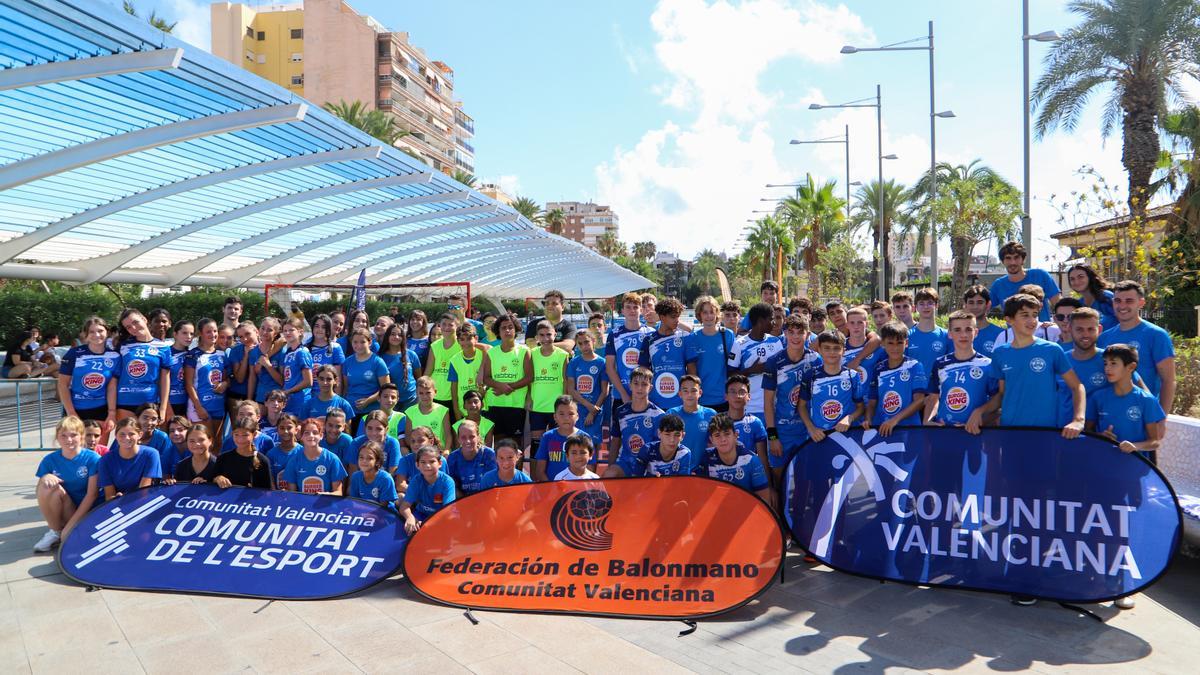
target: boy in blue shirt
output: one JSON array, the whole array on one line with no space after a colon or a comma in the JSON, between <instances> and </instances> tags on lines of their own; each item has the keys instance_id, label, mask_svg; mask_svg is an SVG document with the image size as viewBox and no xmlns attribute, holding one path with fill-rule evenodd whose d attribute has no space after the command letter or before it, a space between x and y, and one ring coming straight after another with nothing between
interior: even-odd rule
<instances>
[{"instance_id":1,"label":"boy in blue shirt","mask_svg":"<svg viewBox=\"0 0 1200 675\"><path fill-rule=\"evenodd\" d=\"M873 420L878 424L880 436L887 437L897 425L910 426L920 426L921 418L918 412L923 407L928 383L926 372L918 361L905 355L909 333L901 322L890 322L879 330L886 358L879 360L869 375L867 399L862 423L863 429L870 429Z\"/></svg>"},{"instance_id":2,"label":"boy in blue shirt","mask_svg":"<svg viewBox=\"0 0 1200 675\"><path fill-rule=\"evenodd\" d=\"M1124 344L1115 344L1107 347L1103 352L1104 374L1110 386L1097 390L1089 400L1087 424L1089 430L1099 431L1117 443L1123 453L1137 452L1156 464L1156 451L1161 442L1162 431L1160 423L1167 418L1154 395L1132 383L1138 365L1139 355L1136 349Z\"/></svg>"},{"instance_id":3,"label":"boy in blue shirt","mask_svg":"<svg viewBox=\"0 0 1200 675\"><path fill-rule=\"evenodd\" d=\"M948 323L950 336L954 347L953 351L936 360L929 380L928 395L925 399L924 417L927 425L964 427L968 433L978 434L983 423L982 406L996 394L998 387L991 373L991 358L979 352L975 346L978 342L976 327L976 316L971 310L957 310L950 315Z\"/></svg>"},{"instance_id":4,"label":"boy in blue shirt","mask_svg":"<svg viewBox=\"0 0 1200 675\"><path fill-rule=\"evenodd\" d=\"M733 421L726 414L718 414L710 424L709 448L705 452L697 473L700 475L732 483L757 495L774 508L774 501L764 467L756 454L738 443Z\"/></svg>"},{"instance_id":5,"label":"boy in blue shirt","mask_svg":"<svg viewBox=\"0 0 1200 675\"><path fill-rule=\"evenodd\" d=\"M729 375L726 386L726 398L729 408L727 415L734 424L739 443L748 450L755 453L764 467L768 466L767 449L767 431L761 419L746 412L746 406L750 399L749 379L745 376L740 374Z\"/></svg>"},{"instance_id":6,"label":"boy in blue shirt","mask_svg":"<svg viewBox=\"0 0 1200 675\"><path fill-rule=\"evenodd\" d=\"M1073 370L1063 350L1056 344L1033 336L1038 327L1041 302L1031 295L1018 294L1006 299L1004 306L1004 314L1014 333L1013 342L996 347L992 357L992 374L999 382L999 395L992 398L981 408L984 416L1000 407L1000 426L1056 427L1058 422L1055 377L1060 375L1072 394L1072 419L1062 429L1063 438L1076 438L1083 428L1086 397L1084 388Z\"/></svg>"},{"instance_id":7,"label":"boy in blue shirt","mask_svg":"<svg viewBox=\"0 0 1200 675\"><path fill-rule=\"evenodd\" d=\"M807 348L808 322L804 316L795 312L786 319L784 329L785 349L768 358L763 379L764 412L768 446L767 462L774 488L780 490L783 469L793 454L809 437L798 410L800 384L805 372L819 366L820 359L817 353Z\"/></svg>"},{"instance_id":8,"label":"boy in blue shirt","mask_svg":"<svg viewBox=\"0 0 1200 675\"><path fill-rule=\"evenodd\" d=\"M679 416L668 413L659 419L658 440L646 445L637 454L624 457L619 463L610 465L605 472L604 477L609 478L653 476L654 477L692 474L697 463L693 457L694 453L682 443L686 436L683 420Z\"/></svg>"},{"instance_id":9,"label":"boy in blue shirt","mask_svg":"<svg viewBox=\"0 0 1200 675\"><path fill-rule=\"evenodd\" d=\"M823 441L828 431L846 432L863 413L862 378L858 371L845 368L842 364L844 352L844 338L834 330L819 334L816 339L817 349L822 361L817 367L807 370L802 377L798 399L798 411L810 438L815 442Z\"/></svg>"},{"instance_id":10,"label":"boy in blue shirt","mask_svg":"<svg viewBox=\"0 0 1200 675\"><path fill-rule=\"evenodd\" d=\"M784 348L783 342L778 336L770 334L774 324L774 309L769 305L760 303L751 307L747 314L751 322L750 331L736 340L729 355L728 374L738 373L749 378L750 388L750 396L746 409L752 415L763 417L764 411L762 380L766 362L770 357Z\"/></svg>"},{"instance_id":11,"label":"boy in blue shirt","mask_svg":"<svg viewBox=\"0 0 1200 675\"><path fill-rule=\"evenodd\" d=\"M635 453L656 437L657 421L665 412L648 400L653 374L646 368L637 368L629 377L631 401L618 406L613 413L614 422L612 427L608 460L611 465L627 454Z\"/></svg>"},{"instance_id":12,"label":"boy in blue shirt","mask_svg":"<svg viewBox=\"0 0 1200 675\"><path fill-rule=\"evenodd\" d=\"M640 351L644 338L654 330L641 324L641 295L631 292L624 295L622 299L622 315L625 321L616 325L608 332L605 345L605 357L607 373L613 397L612 406L612 429L616 428L616 413L621 404L631 402L630 379L633 371L639 367Z\"/></svg>"},{"instance_id":13,"label":"boy in blue shirt","mask_svg":"<svg viewBox=\"0 0 1200 675\"><path fill-rule=\"evenodd\" d=\"M678 416L682 420L684 427L684 436L695 449L689 456L692 463L692 470L696 467L700 458L702 446L707 444L709 421L719 413L710 407L703 406L698 402L703 398L702 380L698 375L689 374L681 378L680 391L682 405L669 409L666 413Z\"/></svg>"},{"instance_id":14,"label":"boy in blue shirt","mask_svg":"<svg viewBox=\"0 0 1200 675\"><path fill-rule=\"evenodd\" d=\"M696 318L700 321L702 327L685 337L684 346L688 372L699 377L702 394L699 404L717 411L724 411L725 403L722 395L729 358L737 335L719 323L721 313L715 300L709 296L700 296L695 302L694 309Z\"/></svg>"},{"instance_id":15,"label":"boy in blue shirt","mask_svg":"<svg viewBox=\"0 0 1200 675\"><path fill-rule=\"evenodd\" d=\"M570 396L564 394L555 400L553 418L556 426L544 433L533 459L532 478L538 482L547 482L567 467L569 463L566 451L566 440L573 435L585 432L577 427L578 413L575 403Z\"/></svg>"},{"instance_id":16,"label":"boy in blue shirt","mask_svg":"<svg viewBox=\"0 0 1200 675\"><path fill-rule=\"evenodd\" d=\"M1119 325L1103 332L1097 344L1102 348L1114 344L1127 344L1137 350L1139 357L1137 372L1150 390L1158 399L1163 410L1168 412L1172 409L1176 386L1176 370L1174 346L1169 334L1163 329L1140 318L1140 311L1145 304L1144 289L1137 281L1121 281L1114 286L1113 309Z\"/></svg>"},{"instance_id":17,"label":"boy in blue shirt","mask_svg":"<svg viewBox=\"0 0 1200 675\"><path fill-rule=\"evenodd\" d=\"M917 323L909 329L908 344L906 355L921 364L924 374L931 372L935 360L952 349L947 331L937 326L935 321L939 302L939 297L935 289L929 288L918 290L915 296L915 304L918 317Z\"/></svg>"},{"instance_id":18,"label":"boy in blue shirt","mask_svg":"<svg viewBox=\"0 0 1200 675\"><path fill-rule=\"evenodd\" d=\"M608 401L609 387L605 359L594 351L596 345L594 336L588 330L576 334L576 344L579 354L568 362L566 370L566 393L572 397L585 416L580 428L591 436L596 447L601 447L603 425L606 421L605 407Z\"/></svg>"},{"instance_id":19,"label":"boy in blue shirt","mask_svg":"<svg viewBox=\"0 0 1200 675\"><path fill-rule=\"evenodd\" d=\"M659 324L656 330L645 337L640 350L639 365L651 370L654 375L653 384L650 393L650 401L661 408L666 409L680 404L679 389L680 378L687 373L685 357L684 340L686 333L678 328L680 316L684 308L678 300L668 297L655 303L655 312L659 318Z\"/></svg>"},{"instance_id":20,"label":"boy in blue shirt","mask_svg":"<svg viewBox=\"0 0 1200 675\"><path fill-rule=\"evenodd\" d=\"M964 294L964 309L975 317L976 336L973 345L975 351L990 357L994 349L997 338L1004 330L1001 326L992 323L987 319L992 307L990 291L985 287L977 284L968 288Z\"/></svg>"}]
</instances>

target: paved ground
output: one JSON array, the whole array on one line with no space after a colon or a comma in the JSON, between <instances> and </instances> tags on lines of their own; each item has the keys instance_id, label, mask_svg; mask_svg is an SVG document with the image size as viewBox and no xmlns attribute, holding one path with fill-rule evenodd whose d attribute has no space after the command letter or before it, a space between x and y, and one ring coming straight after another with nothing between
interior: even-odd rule
<instances>
[{"instance_id":1,"label":"paved ground","mask_svg":"<svg viewBox=\"0 0 1200 675\"><path fill-rule=\"evenodd\" d=\"M1020 609L999 596L882 584L805 565L798 556L789 556L788 580L740 611L702 623L693 635L678 637L682 623L563 617L477 612L481 624L472 626L460 611L418 600L402 580L388 581L360 595L335 601L281 602L101 590L90 593L63 577L52 557L32 555L32 545L43 531L31 490L37 453L0 453L0 673L51 672L305 672L539 672L653 673L686 672L839 672L1132 670L1168 673L1195 672L1200 642L1200 563L1184 558L1128 612L1097 607L1106 624L1048 603Z\"/></svg>"}]
</instances>

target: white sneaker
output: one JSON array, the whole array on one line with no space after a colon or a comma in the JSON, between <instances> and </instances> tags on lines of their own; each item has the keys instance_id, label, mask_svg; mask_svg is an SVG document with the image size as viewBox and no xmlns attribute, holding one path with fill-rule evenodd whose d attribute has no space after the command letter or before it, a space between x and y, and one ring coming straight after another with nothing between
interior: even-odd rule
<instances>
[{"instance_id":1,"label":"white sneaker","mask_svg":"<svg viewBox=\"0 0 1200 675\"><path fill-rule=\"evenodd\" d=\"M38 542L35 544L33 549L35 553L45 553L50 551L60 543L60 534L56 531L48 529Z\"/></svg>"},{"instance_id":2,"label":"white sneaker","mask_svg":"<svg viewBox=\"0 0 1200 675\"><path fill-rule=\"evenodd\" d=\"M1114 606L1122 610L1127 610L1135 607L1135 601L1134 596L1130 595L1130 596L1121 597L1114 601Z\"/></svg>"}]
</instances>

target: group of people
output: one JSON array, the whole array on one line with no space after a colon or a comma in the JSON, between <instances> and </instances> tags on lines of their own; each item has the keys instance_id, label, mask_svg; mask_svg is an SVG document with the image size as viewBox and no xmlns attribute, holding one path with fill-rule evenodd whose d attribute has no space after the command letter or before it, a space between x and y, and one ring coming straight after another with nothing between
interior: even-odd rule
<instances>
[{"instance_id":1,"label":"group of people","mask_svg":"<svg viewBox=\"0 0 1200 675\"><path fill-rule=\"evenodd\" d=\"M775 282L762 282L760 301L743 313L739 304L701 296L694 302L695 326L680 322L685 307L676 299L629 292L620 298L620 321L608 328L603 313L591 314L584 330L563 317L563 293L551 290L544 298L545 314L524 325L512 314L468 320L454 301L432 326L423 312L371 319L364 310L241 323L241 300L228 298L221 319L177 320L125 309L112 332L103 318L91 317L59 368L59 390L66 416L57 429L60 447L39 466L38 500L50 529L35 549L48 551L95 503L150 484L182 481L350 495L396 508L410 531L454 499L493 487L538 481L634 476L702 475L735 483L779 509L784 467L804 443L858 425L888 437L898 426L959 426L973 434L990 425L1058 428L1068 439L1090 429L1152 459L1162 439L1175 388L1173 347L1168 333L1141 318L1145 290L1133 280L1110 285L1088 265L1073 266L1067 276L1075 297L1064 297L1048 273L1024 267L1027 252L1015 241L1000 249L1007 274L989 287L971 286L942 328L937 321L941 298L931 287L858 306L831 299L821 307L800 296L783 305ZM995 305L1004 325L988 318Z\"/></svg>"}]
</instances>

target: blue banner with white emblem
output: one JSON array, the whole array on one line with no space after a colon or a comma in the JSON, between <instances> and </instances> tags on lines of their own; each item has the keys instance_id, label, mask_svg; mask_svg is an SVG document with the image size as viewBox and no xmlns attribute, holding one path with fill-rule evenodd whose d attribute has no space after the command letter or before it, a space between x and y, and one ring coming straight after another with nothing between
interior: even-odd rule
<instances>
[{"instance_id":1,"label":"blue banner with white emblem","mask_svg":"<svg viewBox=\"0 0 1200 675\"><path fill-rule=\"evenodd\" d=\"M350 498L244 488L222 489L209 485L182 484L138 490L101 505L84 517L60 548L58 562L67 576L83 584L112 588L203 593L279 599L321 599L341 596L364 589L394 574L402 563L407 537L394 513L374 503Z\"/></svg>"},{"instance_id":2,"label":"blue banner with white emblem","mask_svg":"<svg viewBox=\"0 0 1200 675\"><path fill-rule=\"evenodd\" d=\"M895 581L1015 594L1068 602L1099 602L1141 591L1163 573L1180 544L1182 521L1172 488L1152 464L1138 455L1122 453L1113 443L1097 435L1065 440L1056 429L986 429L978 436L952 427L897 428L887 439L873 430L830 434L824 441L804 445L790 463L786 480L785 516L793 537L815 557L839 571Z\"/></svg>"}]
</instances>

